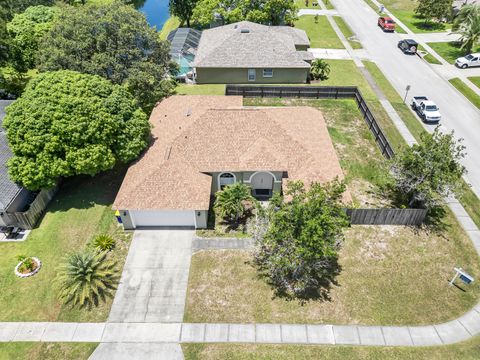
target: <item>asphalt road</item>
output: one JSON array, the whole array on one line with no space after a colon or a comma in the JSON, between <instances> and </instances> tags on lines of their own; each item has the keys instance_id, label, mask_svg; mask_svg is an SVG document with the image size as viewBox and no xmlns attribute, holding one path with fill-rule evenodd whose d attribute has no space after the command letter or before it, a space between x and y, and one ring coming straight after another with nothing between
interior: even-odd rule
<instances>
[{"instance_id":1,"label":"asphalt road","mask_svg":"<svg viewBox=\"0 0 480 360\"><path fill-rule=\"evenodd\" d=\"M397 47L397 42L402 38L396 33L383 33L377 26L378 15L362 0L334 0L332 1L338 12L347 22L355 33L370 56L377 64L398 92L403 96L407 85L411 85L407 102L411 101L412 96L426 96L437 103L443 116L441 123L443 132L454 130L457 137L463 138L467 154L464 163L468 171L467 177L477 195L480 196L480 111L455 89L452 85L437 74L431 67L416 56L404 55ZM433 131L435 125L424 125L429 131Z\"/></svg>"}]
</instances>

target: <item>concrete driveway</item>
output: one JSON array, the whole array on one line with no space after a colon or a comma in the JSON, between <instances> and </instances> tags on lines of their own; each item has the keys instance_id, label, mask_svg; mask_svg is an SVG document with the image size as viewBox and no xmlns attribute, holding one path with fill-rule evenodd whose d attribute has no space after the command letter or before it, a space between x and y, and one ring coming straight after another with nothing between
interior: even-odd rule
<instances>
[{"instance_id":1,"label":"concrete driveway","mask_svg":"<svg viewBox=\"0 0 480 360\"><path fill-rule=\"evenodd\" d=\"M183 317L191 256L192 242L194 231L190 230L137 230L134 235L109 317L109 322L183 322Z\"/></svg>"}]
</instances>

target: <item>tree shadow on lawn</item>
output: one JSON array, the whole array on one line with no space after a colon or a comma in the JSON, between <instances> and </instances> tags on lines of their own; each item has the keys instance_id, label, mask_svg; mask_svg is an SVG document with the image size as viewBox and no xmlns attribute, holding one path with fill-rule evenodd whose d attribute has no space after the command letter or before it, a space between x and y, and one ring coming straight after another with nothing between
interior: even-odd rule
<instances>
[{"instance_id":1,"label":"tree shadow on lawn","mask_svg":"<svg viewBox=\"0 0 480 360\"><path fill-rule=\"evenodd\" d=\"M45 213L65 212L71 209L87 209L99 205L108 206L112 204L123 180L128 166L120 166L111 170L104 172L93 177L85 175L68 178L63 181L59 186L59 190L47 207ZM37 226L41 223L41 219L37 224Z\"/></svg>"},{"instance_id":2,"label":"tree shadow on lawn","mask_svg":"<svg viewBox=\"0 0 480 360\"><path fill-rule=\"evenodd\" d=\"M318 301L325 302L331 302L332 300L330 293L334 285L335 287L341 286L337 280L337 276L341 273L342 267L338 262L338 256L336 259L331 261L329 268L325 272L324 277L318 276L315 279L317 285L308 288L307 290L300 294L294 295L277 286L276 285L262 268L262 267L253 260L247 261L246 264L252 266L257 269L257 277L268 284L272 289L274 293L272 298L277 298L289 301L298 301L301 306L305 305L310 302L314 302Z\"/></svg>"},{"instance_id":3,"label":"tree shadow on lawn","mask_svg":"<svg viewBox=\"0 0 480 360\"><path fill-rule=\"evenodd\" d=\"M424 18L418 15L413 15L413 18L412 25L421 30L428 31L433 31L446 30L446 24L441 22L431 21L427 20Z\"/></svg>"}]
</instances>

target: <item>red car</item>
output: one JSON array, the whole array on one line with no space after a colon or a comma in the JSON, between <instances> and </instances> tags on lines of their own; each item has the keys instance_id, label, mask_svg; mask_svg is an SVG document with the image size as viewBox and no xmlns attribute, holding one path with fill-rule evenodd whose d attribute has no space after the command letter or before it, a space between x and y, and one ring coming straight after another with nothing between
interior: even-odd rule
<instances>
[{"instance_id":1,"label":"red car","mask_svg":"<svg viewBox=\"0 0 480 360\"><path fill-rule=\"evenodd\" d=\"M393 19L392 19L389 17L379 17L378 22L378 26L385 32L389 31L390 32L394 32L395 30L396 24Z\"/></svg>"}]
</instances>

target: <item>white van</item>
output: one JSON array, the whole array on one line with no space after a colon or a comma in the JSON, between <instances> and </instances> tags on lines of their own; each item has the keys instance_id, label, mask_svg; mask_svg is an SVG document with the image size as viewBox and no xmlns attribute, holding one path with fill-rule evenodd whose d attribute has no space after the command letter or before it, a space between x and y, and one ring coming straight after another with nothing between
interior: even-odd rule
<instances>
[{"instance_id":1,"label":"white van","mask_svg":"<svg viewBox=\"0 0 480 360\"><path fill-rule=\"evenodd\" d=\"M480 53L473 53L475 54L470 54L464 57L459 57L461 58L456 59L455 65L460 68L464 69L470 67L480 66Z\"/></svg>"}]
</instances>

